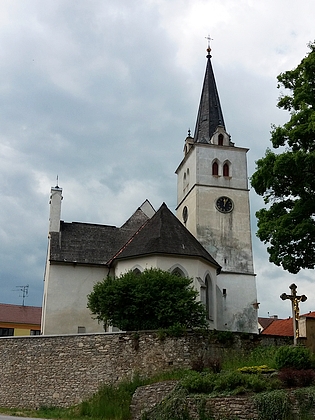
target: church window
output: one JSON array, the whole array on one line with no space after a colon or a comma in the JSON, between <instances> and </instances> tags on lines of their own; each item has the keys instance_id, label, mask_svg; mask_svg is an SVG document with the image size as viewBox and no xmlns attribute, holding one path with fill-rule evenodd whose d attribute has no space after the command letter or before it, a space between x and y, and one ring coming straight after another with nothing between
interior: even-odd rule
<instances>
[{"instance_id":1,"label":"church window","mask_svg":"<svg viewBox=\"0 0 315 420\"><path fill-rule=\"evenodd\" d=\"M134 274L136 275L140 275L141 273L140 269L139 268L135 268L133 271Z\"/></svg>"},{"instance_id":2,"label":"church window","mask_svg":"<svg viewBox=\"0 0 315 420\"><path fill-rule=\"evenodd\" d=\"M222 146L223 144L223 138L224 140L223 134L219 134L218 139L218 145Z\"/></svg>"},{"instance_id":3,"label":"church window","mask_svg":"<svg viewBox=\"0 0 315 420\"><path fill-rule=\"evenodd\" d=\"M225 163L223 166L223 176L225 177L229 177L229 167L228 163Z\"/></svg>"},{"instance_id":4,"label":"church window","mask_svg":"<svg viewBox=\"0 0 315 420\"><path fill-rule=\"evenodd\" d=\"M183 271L178 267L176 267L172 272L172 274L176 275L180 277L185 277L185 275Z\"/></svg>"},{"instance_id":5,"label":"church window","mask_svg":"<svg viewBox=\"0 0 315 420\"><path fill-rule=\"evenodd\" d=\"M215 162L213 162L212 167L212 175L217 176L218 176L218 164L215 160Z\"/></svg>"},{"instance_id":6,"label":"church window","mask_svg":"<svg viewBox=\"0 0 315 420\"><path fill-rule=\"evenodd\" d=\"M209 274L208 273L205 279L206 293L205 292L206 304L206 310L207 318L211 320L212 318L213 320L213 297L212 282Z\"/></svg>"},{"instance_id":7,"label":"church window","mask_svg":"<svg viewBox=\"0 0 315 420\"><path fill-rule=\"evenodd\" d=\"M186 205L183 209L182 215L184 223L186 224L186 223L188 219L188 209Z\"/></svg>"}]
</instances>

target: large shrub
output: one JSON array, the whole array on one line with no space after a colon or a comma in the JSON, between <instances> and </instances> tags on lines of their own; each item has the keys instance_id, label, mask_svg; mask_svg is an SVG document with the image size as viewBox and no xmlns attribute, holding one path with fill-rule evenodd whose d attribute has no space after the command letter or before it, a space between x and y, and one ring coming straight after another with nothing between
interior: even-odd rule
<instances>
[{"instance_id":1,"label":"large shrub","mask_svg":"<svg viewBox=\"0 0 315 420\"><path fill-rule=\"evenodd\" d=\"M312 368L313 364L313 355L309 349L301 346L281 346L277 351L275 357L275 363L277 369L289 368L302 369L308 369Z\"/></svg>"},{"instance_id":2,"label":"large shrub","mask_svg":"<svg viewBox=\"0 0 315 420\"><path fill-rule=\"evenodd\" d=\"M154 330L173 327L177 330L183 328L206 327L206 313L203 304L195 299L199 293L191 286L192 280L158 269L150 268L139 274L130 271L117 278L108 277L101 282L95 284L93 290L88 296L88 307L98 320L127 331L146 330Z\"/></svg>"}]
</instances>

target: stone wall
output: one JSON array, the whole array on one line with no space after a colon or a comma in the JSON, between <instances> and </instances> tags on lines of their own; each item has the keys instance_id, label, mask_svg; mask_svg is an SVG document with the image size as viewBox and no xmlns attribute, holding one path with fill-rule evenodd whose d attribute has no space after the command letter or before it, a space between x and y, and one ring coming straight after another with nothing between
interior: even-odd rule
<instances>
[{"instance_id":1,"label":"stone wall","mask_svg":"<svg viewBox=\"0 0 315 420\"><path fill-rule=\"evenodd\" d=\"M190 367L193 361L205 355L218 357L226 350L222 342L195 334L188 334L184 337L177 338L167 337L163 339L153 332L141 333L112 333L52 336L10 337L0 339L0 361L1 369L0 396L1 406L14 407L35 408L41 406L53 406L66 407L77 403L96 392L102 384L116 383L125 378L130 378L136 373L143 375L151 375L158 371L180 368ZM234 346L246 350L260 343L262 336L248 335L241 336L235 335Z\"/></svg>"},{"instance_id":2,"label":"stone wall","mask_svg":"<svg viewBox=\"0 0 315 420\"><path fill-rule=\"evenodd\" d=\"M205 396L186 397L186 404L191 418L196 420L200 418L199 414L198 403L202 401L204 402L203 407L204 412L211 415L218 420L231 418L241 420L258 419L258 413L253 400L252 396L236 396L208 398ZM139 387L133 396L131 406L131 410L132 420L140 420L143 414L150 411L154 406L164 400L176 386L176 381L166 381L150 385ZM153 415L151 414L150 418L154 418L154 412Z\"/></svg>"},{"instance_id":3,"label":"stone wall","mask_svg":"<svg viewBox=\"0 0 315 420\"><path fill-rule=\"evenodd\" d=\"M254 400L254 394L244 395L239 396L213 397L199 394L185 396L179 401L180 408L186 408L190 419L210 418L216 420L228 419L249 420L256 420L261 418ZM146 413L149 420L154 419L156 415L155 406L162 402L167 404L167 399L172 397L172 393L177 383L176 381L166 381L137 388L133 396L131 404L131 415L132 420L141 420L143 414ZM291 413L295 419L307 418L311 419L315 418L315 405L312 393L305 392L301 406L301 397L297 398L300 389L292 390L286 390L291 406ZM174 403L178 396L173 396Z\"/></svg>"}]
</instances>

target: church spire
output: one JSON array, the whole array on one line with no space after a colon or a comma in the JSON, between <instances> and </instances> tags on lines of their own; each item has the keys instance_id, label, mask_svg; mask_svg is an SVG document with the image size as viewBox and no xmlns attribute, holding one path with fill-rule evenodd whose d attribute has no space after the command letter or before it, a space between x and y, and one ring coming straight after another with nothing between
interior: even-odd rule
<instances>
[{"instance_id":1,"label":"church spire","mask_svg":"<svg viewBox=\"0 0 315 420\"><path fill-rule=\"evenodd\" d=\"M210 43L208 43L207 53L207 63L204 81L202 90L194 136L194 143L210 143L210 140L219 125L225 130L225 126L221 107L211 62L211 58L210 51L211 53ZM208 42L210 41L210 37L208 37Z\"/></svg>"}]
</instances>

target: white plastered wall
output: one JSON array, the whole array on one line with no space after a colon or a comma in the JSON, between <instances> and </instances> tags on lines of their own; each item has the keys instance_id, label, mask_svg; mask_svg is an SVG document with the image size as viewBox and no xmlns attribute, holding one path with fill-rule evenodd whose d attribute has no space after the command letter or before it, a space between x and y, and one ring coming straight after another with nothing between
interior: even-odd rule
<instances>
[{"instance_id":1,"label":"white plastered wall","mask_svg":"<svg viewBox=\"0 0 315 420\"><path fill-rule=\"evenodd\" d=\"M108 269L103 267L89 266L69 264L47 264L44 289L43 315L42 322L42 333L46 335L55 334L74 334L78 333L78 327L84 327L86 333L104 331L103 325L98 323L92 316L90 312L87 308L87 295L92 291L94 284L104 279L107 275Z\"/></svg>"}]
</instances>

